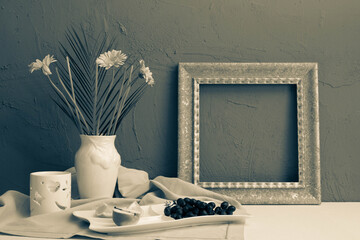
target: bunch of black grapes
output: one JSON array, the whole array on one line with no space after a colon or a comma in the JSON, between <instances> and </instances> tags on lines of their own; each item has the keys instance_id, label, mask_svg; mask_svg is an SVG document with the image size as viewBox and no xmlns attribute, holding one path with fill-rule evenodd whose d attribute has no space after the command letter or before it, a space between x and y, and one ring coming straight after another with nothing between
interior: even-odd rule
<instances>
[{"instance_id":1,"label":"bunch of black grapes","mask_svg":"<svg viewBox=\"0 0 360 240\"><path fill-rule=\"evenodd\" d=\"M202 201L191 198L181 198L168 204L167 205L164 210L164 214L171 217L175 219L179 219L197 216L216 215L214 214L221 215L232 215L236 209L236 207L232 206L226 201L222 202L220 206L216 206L214 202L207 203Z\"/></svg>"}]
</instances>

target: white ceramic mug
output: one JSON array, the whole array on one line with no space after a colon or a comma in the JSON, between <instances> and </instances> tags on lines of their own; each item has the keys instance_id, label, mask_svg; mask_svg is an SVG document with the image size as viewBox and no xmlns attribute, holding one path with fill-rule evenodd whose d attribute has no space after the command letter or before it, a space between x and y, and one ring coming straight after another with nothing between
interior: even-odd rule
<instances>
[{"instance_id":1,"label":"white ceramic mug","mask_svg":"<svg viewBox=\"0 0 360 240\"><path fill-rule=\"evenodd\" d=\"M55 171L48 171L44 172L34 172L30 174L30 206L31 216L59 211L64 210L70 208L71 200L71 173L67 172Z\"/></svg>"}]
</instances>

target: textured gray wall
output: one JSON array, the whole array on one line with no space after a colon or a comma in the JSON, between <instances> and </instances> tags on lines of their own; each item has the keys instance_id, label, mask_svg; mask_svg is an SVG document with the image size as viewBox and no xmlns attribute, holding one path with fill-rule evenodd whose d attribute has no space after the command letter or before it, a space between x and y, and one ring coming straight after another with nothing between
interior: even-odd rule
<instances>
[{"instance_id":1,"label":"textured gray wall","mask_svg":"<svg viewBox=\"0 0 360 240\"><path fill-rule=\"evenodd\" d=\"M123 159L123 165L148 171L152 178L158 175L177 176L177 62L319 62L320 96L321 170L323 201L360 201L360 160L360 129L359 125L360 113L359 79L360 65L360 2L356 0L301 1L291 0L238 0L216 1L194 0L182 1L178 0L124 1L98 1L82 0L42 1L28 0L20 1L0 0L0 9L0 194L11 188L28 193L28 173L39 170L63 170L73 165L73 157L80 143L77 131L72 124L49 98L50 86L41 74L29 74L27 65L36 58L40 58L49 53L57 55L58 40L64 40L63 33L68 25L83 23L95 29L112 33L117 32L120 36L121 49L126 53L140 53L151 67L157 82L155 88L149 90L125 121L118 134L117 145Z\"/></svg>"}]
</instances>

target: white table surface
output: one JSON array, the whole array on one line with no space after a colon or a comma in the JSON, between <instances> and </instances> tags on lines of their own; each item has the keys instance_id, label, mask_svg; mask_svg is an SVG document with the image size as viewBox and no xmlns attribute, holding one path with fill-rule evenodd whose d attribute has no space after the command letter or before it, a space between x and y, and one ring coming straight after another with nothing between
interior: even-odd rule
<instances>
[{"instance_id":1,"label":"white table surface","mask_svg":"<svg viewBox=\"0 0 360 240\"><path fill-rule=\"evenodd\" d=\"M331 203L327 202L320 205L266 205L258 205L246 206L246 208L253 217L247 220L245 228L245 240L258 240L265 239L288 240L360 240L360 202L336 203Z\"/></svg>"},{"instance_id":2,"label":"white table surface","mask_svg":"<svg viewBox=\"0 0 360 240\"><path fill-rule=\"evenodd\" d=\"M269 240L322 240L360 240L360 202L336 203L331 203L327 202L320 205L245 205L245 207L252 216L248 218L245 227L245 240L260 240L264 239ZM38 238L17 237L6 235L0 235L1 240L34 240ZM83 238L72 238L75 239L85 239Z\"/></svg>"}]
</instances>

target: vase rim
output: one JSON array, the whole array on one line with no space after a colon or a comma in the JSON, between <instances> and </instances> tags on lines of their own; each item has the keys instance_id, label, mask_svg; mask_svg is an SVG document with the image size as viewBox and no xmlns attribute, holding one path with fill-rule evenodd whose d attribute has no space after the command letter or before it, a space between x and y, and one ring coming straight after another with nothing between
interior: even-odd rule
<instances>
[{"instance_id":1,"label":"vase rim","mask_svg":"<svg viewBox=\"0 0 360 240\"><path fill-rule=\"evenodd\" d=\"M95 138L114 138L117 136L115 135L92 135L80 134L80 137L84 137Z\"/></svg>"}]
</instances>

